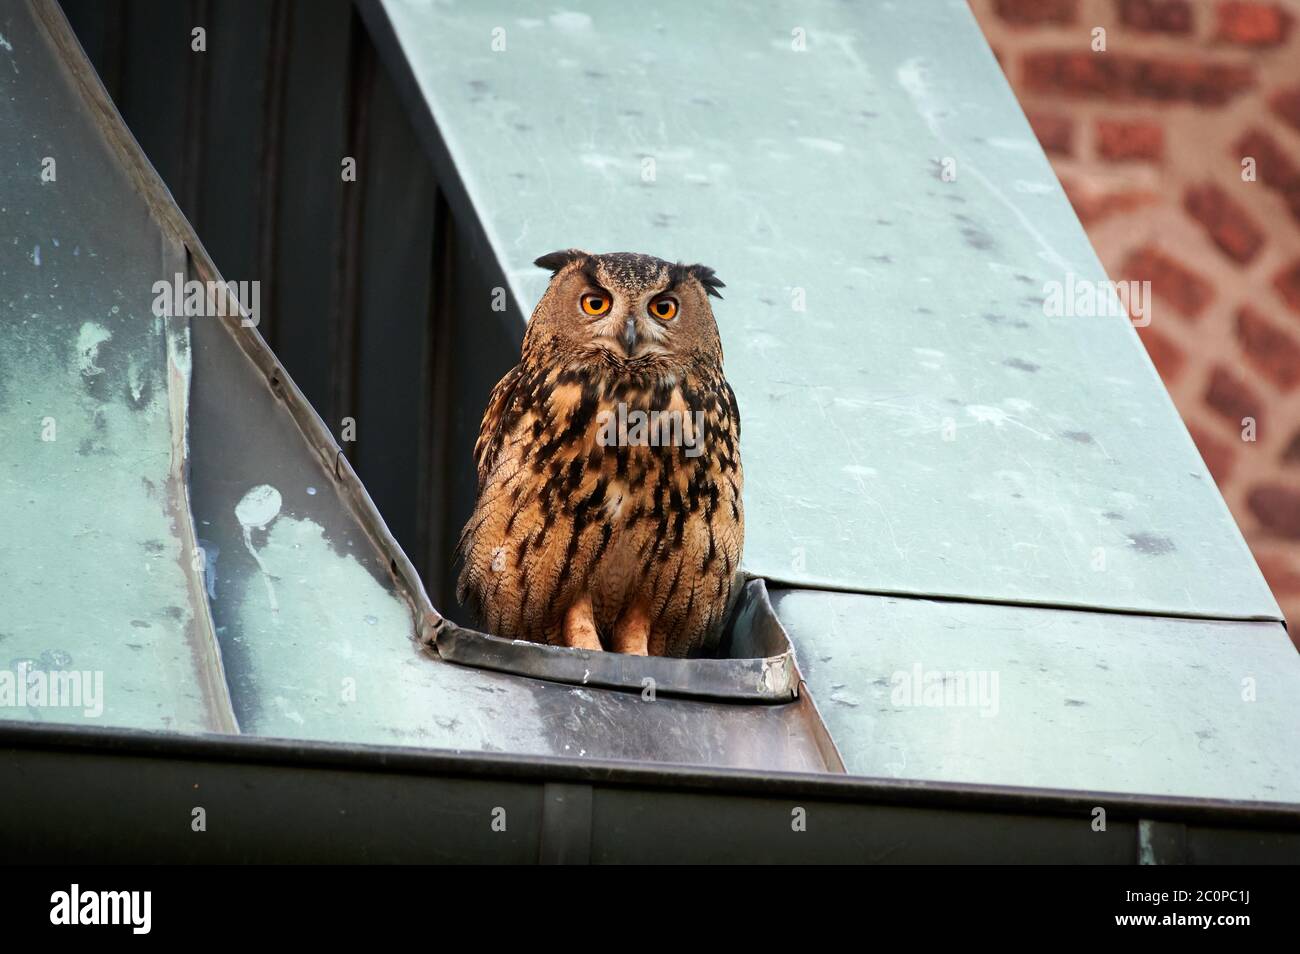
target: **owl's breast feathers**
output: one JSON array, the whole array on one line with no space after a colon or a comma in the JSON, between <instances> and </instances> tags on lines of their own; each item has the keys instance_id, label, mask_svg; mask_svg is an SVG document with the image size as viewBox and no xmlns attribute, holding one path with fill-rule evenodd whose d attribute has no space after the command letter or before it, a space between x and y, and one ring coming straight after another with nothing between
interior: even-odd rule
<instances>
[{"instance_id":1,"label":"owl's breast feathers","mask_svg":"<svg viewBox=\"0 0 1300 954\"><path fill-rule=\"evenodd\" d=\"M495 635L558 643L564 608L585 591L591 594L597 626L605 638L624 609L638 598L651 608L652 625L668 655L691 655L707 649L715 642L728 604L743 545L742 470L739 452L740 419L734 395L716 360L702 359L686 370L634 372L600 363L531 361L526 357L493 390L475 449L479 489L475 510L461 537L459 552L464 562L457 593Z\"/></svg>"}]
</instances>

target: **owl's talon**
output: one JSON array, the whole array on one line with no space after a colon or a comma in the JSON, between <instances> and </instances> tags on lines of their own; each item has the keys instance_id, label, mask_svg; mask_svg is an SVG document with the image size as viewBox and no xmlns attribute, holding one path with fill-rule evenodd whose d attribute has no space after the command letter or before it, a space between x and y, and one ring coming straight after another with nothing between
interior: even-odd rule
<instances>
[{"instance_id":1,"label":"owl's talon","mask_svg":"<svg viewBox=\"0 0 1300 954\"><path fill-rule=\"evenodd\" d=\"M600 651L603 650L595 623L591 595L584 593L574 601L566 611L562 633L563 645L568 647Z\"/></svg>"},{"instance_id":2,"label":"owl's talon","mask_svg":"<svg viewBox=\"0 0 1300 954\"><path fill-rule=\"evenodd\" d=\"M613 636L613 648L616 652L643 656L649 654L650 632L650 617L645 604L639 601L633 603L616 623Z\"/></svg>"}]
</instances>

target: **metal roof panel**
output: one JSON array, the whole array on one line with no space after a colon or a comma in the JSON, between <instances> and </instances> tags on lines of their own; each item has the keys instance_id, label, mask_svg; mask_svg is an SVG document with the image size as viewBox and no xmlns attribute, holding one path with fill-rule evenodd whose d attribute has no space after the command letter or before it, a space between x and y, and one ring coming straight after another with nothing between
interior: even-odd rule
<instances>
[{"instance_id":1,"label":"metal roof panel","mask_svg":"<svg viewBox=\"0 0 1300 954\"><path fill-rule=\"evenodd\" d=\"M202 589L183 471L189 385L188 328L152 313L153 283L184 261L184 248L158 231L145 200L133 189L109 140L87 115L72 82L27 4L8 4L1 25L5 39L0 52L0 402L0 672L31 687L74 679L82 705L48 705L55 697L14 696L3 703L3 717L183 731L230 731L233 719Z\"/></svg>"},{"instance_id":2,"label":"metal roof panel","mask_svg":"<svg viewBox=\"0 0 1300 954\"><path fill-rule=\"evenodd\" d=\"M849 774L964 783L1300 803L1300 659L1280 623L1183 619L796 590L774 590L771 599L796 648L798 662Z\"/></svg>"},{"instance_id":3,"label":"metal roof panel","mask_svg":"<svg viewBox=\"0 0 1300 954\"><path fill-rule=\"evenodd\" d=\"M455 165L443 177L460 185L519 302L532 306L548 277L529 263L552 248L632 249L712 265L728 285L716 310L744 422L747 528L745 567L753 574L796 585L1219 617L1280 619L1279 609L1126 317L1047 317L1043 302L1049 282L1103 282L1107 278L968 9L961 3L775 3L738 19L727 6L662 3L631 19L590 1L538 16L501 2L439 3L385 0L362 8L421 101L412 112ZM1170 320L1156 301L1154 321Z\"/></svg>"}]
</instances>

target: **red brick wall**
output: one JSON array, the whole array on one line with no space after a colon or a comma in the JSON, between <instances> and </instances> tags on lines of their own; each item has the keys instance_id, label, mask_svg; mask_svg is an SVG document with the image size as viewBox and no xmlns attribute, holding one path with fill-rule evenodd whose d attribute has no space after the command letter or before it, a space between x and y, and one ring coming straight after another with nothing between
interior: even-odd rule
<instances>
[{"instance_id":1,"label":"red brick wall","mask_svg":"<svg viewBox=\"0 0 1300 954\"><path fill-rule=\"evenodd\" d=\"M970 4L1111 278L1150 280L1155 298L1151 324L1139 332L1292 625L1292 636L1300 646L1300 1L1194 0L970 0ZM1256 420L1256 441L1244 439L1242 418ZM1242 181L1244 157L1254 158L1255 181ZM1105 29L1105 52L1093 51L1095 28Z\"/></svg>"}]
</instances>

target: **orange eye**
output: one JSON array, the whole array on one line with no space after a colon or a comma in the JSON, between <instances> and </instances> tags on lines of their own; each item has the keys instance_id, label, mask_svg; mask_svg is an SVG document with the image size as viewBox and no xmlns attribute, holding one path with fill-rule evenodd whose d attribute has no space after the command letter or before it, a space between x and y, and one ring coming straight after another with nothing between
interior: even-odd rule
<instances>
[{"instance_id":1,"label":"orange eye","mask_svg":"<svg viewBox=\"0 0 1300 954\"><path fill-rule=\"evenodd\" d=\"M608 295L597 293L588 293L581 296L581 306L585 314L594 317L601 316L608 312L611 306L611 299Z\"/></svg>"},{"instance_id":2,"label":"orange eye","mask_svg":"<svg viewBox=\"0 0 1300 954\"><path fill-rule=\"evenodd\" d=\"M661 320L667 321L675 317L678 309L678 305L676 301L669 297L662 297L652 301L649 308L651 315Z\"/></svg>"}]
</instances>

